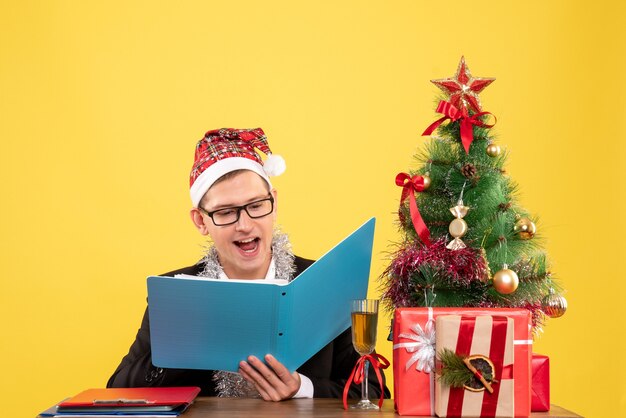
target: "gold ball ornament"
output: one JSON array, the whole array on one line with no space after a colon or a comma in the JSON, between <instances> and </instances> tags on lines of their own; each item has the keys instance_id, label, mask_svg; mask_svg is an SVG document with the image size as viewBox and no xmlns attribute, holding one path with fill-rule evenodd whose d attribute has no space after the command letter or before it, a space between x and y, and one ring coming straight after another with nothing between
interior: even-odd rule
<instances>
[{"instance_id":1,"label":"gold ball ornament","mask_svg":"<svg viewBox=\"0 0 626 418\"><path fill-rule=\"evenodd\" d=\"M423 189L426 190L430 187L431 183L431 178L429 177L430 173L426 172L422 177L423 177Z\"/></svg>"},{"instance_id":2,"label":"gold ball ornament","mask_svg":"<svg viewBox=\"0 0 626 418\"><path fill-rule=\"evenodd\" d=\"M533 238L536 233L537 229L535 224L528 218L522 217L515 222L514 231L518 234L521 239L526 240Z\"/></svg>"},{"instance_id":3,"label":"gold ball ornament","mask_svg":"<svg viewBox=\"0 0 626 418\"><path fill-rule=\"evenodd\" d=\"M486 153L491 157L496 157L500 155L501 151L501 149L499 145L495 144L489 144L486 149Z\"/></svg>"},{"instance_id":4,"label":"gold ball ornament","mask_svg":"<svg viewBox=\"0 0 626 418\"><path fill-rule=\"evenodd\" d=\"M556 293L552 292L542 301L542 310L545 314L551 318L557 318L562 316L566 312L567 308L567 300L563 296L555 294Z\"/></svg>"},{"instance_id":5,"label":"gold ball ornament","mask_svg":"<svg viewBox=\"0 0 626 418\"><path fill-rule=\"evenodd\" d=\"M505 265L503 269L496 272L493 276L493 285L496 291L501 294L509 294L515 292L519 284L519 279L516 273L510 269Z\"/></svg>"}]
</instances>

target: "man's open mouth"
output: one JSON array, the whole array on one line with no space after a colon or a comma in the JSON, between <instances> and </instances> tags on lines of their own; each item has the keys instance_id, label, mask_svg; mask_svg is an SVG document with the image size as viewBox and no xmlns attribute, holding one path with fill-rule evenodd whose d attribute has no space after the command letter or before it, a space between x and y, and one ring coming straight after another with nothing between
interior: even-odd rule
<instances>
[{"instance_id":1,"label":"man's open mouth","mask_svg":"<svg viewBox=\"0 0 626 418\"><path fill-rule=\"evenodd\" d=\"M247 252L252 252L256 250L257 249L260 238L256 237L258 238L251 238L234 242L242 251Z\"/></svg>"}]
</instances>

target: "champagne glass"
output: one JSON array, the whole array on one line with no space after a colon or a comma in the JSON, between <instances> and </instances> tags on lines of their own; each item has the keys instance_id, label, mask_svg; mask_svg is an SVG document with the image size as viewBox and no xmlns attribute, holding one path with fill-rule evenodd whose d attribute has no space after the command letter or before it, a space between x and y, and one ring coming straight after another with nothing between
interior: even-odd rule
<instances>
[{"instance_id":1,"label":"champagne glass","mask_svg":"<svg viewBox=\"0 0 626 418\"><path fill-rule=\"evenodd\" d=\"M352 300L351 305L352 331L352 340L354 348L361 356L371 354L374 350L376 342L378 311L378 300L368 299L362 300ZM351 408L358 409L368 409L377 410L379 406L369 401L368 386L368 377L369 361L365 359L361 389L361 400L357 403L351 406Z\"/></svg>"}]
</instances>

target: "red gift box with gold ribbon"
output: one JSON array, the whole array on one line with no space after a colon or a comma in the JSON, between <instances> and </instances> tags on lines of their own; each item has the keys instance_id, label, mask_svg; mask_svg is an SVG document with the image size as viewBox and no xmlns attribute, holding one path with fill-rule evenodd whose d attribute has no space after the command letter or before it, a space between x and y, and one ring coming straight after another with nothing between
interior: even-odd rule
<instances>
[{"instance_id":1,"label":"red gift box with gold ribbon","mask_svg":"<svg viewBox=\"0 0 626 418\"><path fill-rule=\"evenodd\" d=\"M403 415L434 416L435 412L435 376L434 371L435 349L435 319L442 315L497 315L511 317L514 321L514 362L513 366L515 409L515 416L529 416L531 403L531 363L532 345L530 312L523 309L499 308L400 308L395 311L393 327L393 360L394 402L398 414Z\"/></svg>"},{"instance_id":2,"label":"red gift box with gold ribbon","mask_svg":"<svg viewBox=\"0 0 626 418\"><path fill-rule=\"evenodd\" d=\"M491 315L468 316L464 315L444 315L436 318L436 348L437 354L436 369L438 376L435 385L435 414L440 417L514 417L513 361L514 357L513 319L505 316ZM454 363L447 365L441 360L445 349L453 356L466 361L470 359L478 360L477 365L483 363L479 370L470 361L468 366L461 362L455 372L470 376L456 386L449 386L444 380L444 373L447 367L453 367ZM471 364L472 369L467 370Z\"/></svg>"}]
</instances>

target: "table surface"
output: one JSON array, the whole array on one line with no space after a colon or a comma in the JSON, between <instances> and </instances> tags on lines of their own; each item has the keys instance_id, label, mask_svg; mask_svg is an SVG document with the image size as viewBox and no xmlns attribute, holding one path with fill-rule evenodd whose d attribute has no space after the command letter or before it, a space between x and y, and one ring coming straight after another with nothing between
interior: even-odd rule
<instances>
[{"instance_id":1,"label":"table surface","mask_svg":"<svg viewBox=\"0 0 626 418\"><path fill-rule=\"evenodd\" d=\"M345 417L359 418L368 416L380 418L401 417L394 412L393 400L386 399L381 411L364 411L344 410L340 399L294 399L277 403L264 401L260 399L236 398L199 397L195 402L181 417L186 418L198 418L205 417L218 418L223 417L238 418L289 417L309 417L322 418ZM531 417L573 418L581 416L553 404L550 412L531 413Z\"/></svg>"}]
</instances>

